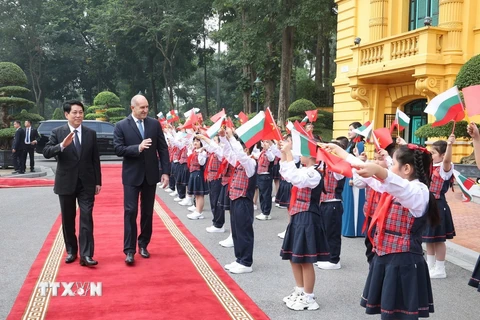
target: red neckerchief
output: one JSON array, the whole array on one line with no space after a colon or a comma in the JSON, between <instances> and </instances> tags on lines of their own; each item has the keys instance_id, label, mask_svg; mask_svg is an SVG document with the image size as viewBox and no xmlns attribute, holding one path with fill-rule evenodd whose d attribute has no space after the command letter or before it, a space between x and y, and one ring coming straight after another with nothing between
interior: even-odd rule
<instances>
[{"instance_id":1,"label":"red neckerchief","mask_svg":"<svg viewBox=\"0 0 480 320\"><path fill-rule=\"evenodd\" d=\"M235 167L233 168L235 168L233 172L231 177L230 178L228 184L230 188L231 185L231 181L232 183L235 173L235 169L239 167L240 166L240 162L238 161L237 160Z\"/></svg>"},{"instance_id":2,"label":"red neckerchief","mask_svg":"<svg viewBox=\"0 0 480 320\"><path fill-rule=\"evenodd\" d=\"M218 179L222 174L226 174L227 170L228 170L228 166L229 164L227 159L225 158L224 158L221 163L218 170L216 176L215 174L214 180Z\"/></svg>"},{"instance_id":3,"label":"red neckerchief","mask_svg":"<svg viewBox=\"0 0 480 320\"><path fill-rule=\"evenodd\" d=\"M198 154L194 149L192 153L189 157L188 155L187 161L187 165L189 169L190 167L191 161L192 161L196 154L196 153Z\"/></svg>"},{"instance_id":4,"label":"red neckerchief","mask_svg":"<svg viewBox=\"0 0 480 320\"><path fill-rule=\"evenodd\" d=\"M373 239L371 234L374 226L377 226L378 240L378 244L382 243L384 236L384 231L386 219L388 213L393 201L393 196L385 192L381 196L377 207L373 215L372 220L370 226L368 230L368 237L373 244Z\"/></svg>"},{"instance_id":5,"label":"red neckerchief","mask_svg":"<svg viewBox=\"0 0 480 320\"><path fill-rule=\"evenodd\" d=\"M299 188L295 186L293 186L291 190L291 194L289 206L289 212L290 214L290 210L294 207L294 205L297 199L298 191Z\"/></svg>"},{"instance_id":6,"label":"red neckerchief","mask_svg":"<svg viewBox=\"0 0 480 320\"><path fill-rule=\"evenodd\" d=\"M370 187L371 191L370 192L370 196L367 200L367 206L364 213L365 217L364 223L362 227L362 233L365 233L366 229L367 231L368 219L371 214L371 211L370 213L373 204L373 200L374 200L377 193L374 189Z\"/></svg>"},{"instance_id":7,"label":"red neckerchief","mask_svg":"<svg viewBox=\"0 0 480 320\"><path fill-rule=\"evenodd\" d=\"M208 157L205 167L204 174L204 180L207 181L207 177L209 172L210 172L213 159L213 157L216 155L213 153L211 153Z\"/></svg>"}]
</instances>

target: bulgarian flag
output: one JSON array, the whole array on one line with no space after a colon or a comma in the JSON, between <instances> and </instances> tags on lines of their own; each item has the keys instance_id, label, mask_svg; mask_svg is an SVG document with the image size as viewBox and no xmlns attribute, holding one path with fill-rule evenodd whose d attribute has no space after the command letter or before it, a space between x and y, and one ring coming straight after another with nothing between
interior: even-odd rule
<instances>
[{"instance_id":1,"label":"bulgarian flag","mask_svg":"<svg viewBox=\"0 0 480 320\"><path fill-rule=\"evenodd\" d=\"M476 182L472 179L466 177L460 174L458 171L454 170L453 172L457 183L462 191L464 200L464 202L469 202L472 200L472 196L471 191L472 187L476 185Z\"/></svg>"},{"instance_id":2,"label":"bulgarian flag","mask_svg":"<svg viewBox=\"0 0 480 320\"><path fill-rule=\"evenodd\" d=\"M368 140L369 140L374 126L374 121L370 122L371 121L367 121L366 123L356 129L353 130L356 134L364 137ZM357 139L358 141L357 142L361 141L361 139Z\"/></svg>"},{"instance_id":3,"label":"bulgarian flag","mask_svg":"<svg viewBox=\"0 0 480 320\"><path fill-rule=\"evenodd\" d=\"M165 119L165 115L164 117L163 112L159 112L157 115L158 119L161 120Z\"/></svg>"},{"instance_id":4,"label":"bulgarian flag","mask_svg":"<svg viewBox=\"0 0 480 320\"><path fill-rule=\"evenodd\" d=\"M292 154L297 155L309 157L315 157L317 156L316 149L317 145L311 140L308 137L301 134L296 130L293 128L291 129L292 143Z\"/></svg>"},{"instance_id":5,"label":"bulgarian flag","mask_svg":"<svg viewBox=\"0 0 480 320\"><path fill-rule=\"evenodd\" d=\"M217 135L223 124L226 117L227 116L223 115L206 131L206 135L210 138L212 138Z\"/></svg>"},{"instance_id":6,"label":"bulgarian flag","mask_svg":"<svg viewBox=\"0 0 480 320\"><path fill-rule=\"evenodd\" d=\"M391 132L392 132L394 127L396 126L397 127L399 131L401 131L407 127L408 127L410 122L410 118L403 112L398 108L397 108L394 122L392 123Z\"/></svg>"},{"instance_id":7,"label":"bulgarian flag","mask_svg":"<svg viewBox=\"0 0 480 320\"><path fill-rule=\"evenodd\" d=\"M307 116L305 116L300 123L302 126L305 126L309 119L309 117Z\"/></svg>"},{"instance_id":8,"label":"bulgarian flag","mask_svg":"<svg viewBox=\"0 0 480 320\"><path fill-rule=\"evenodd\" d=\"M438 126L444 125L453 120L456 122L461 120L464 118L465 114L464 110L457 86L455 86L438 95L429 102L424 112L435 116L436 120L432 125L433 127Z\"/></svg>"},{"instance_id":9,"label":"bulgarian flag","mask_svg":"<svg viewBox=\"0 0 480 320\"><path fill-rule=\"evenodd\" d=\"M179 119L178 115L175 110L172 110L168 112L166 117L167 121L167 122L171 123L172 122L178 121Z\"/></svg>"},{"instance_id":10,"label":"bulgarian flag","mask_svg":"<svg viewBox=\"0 0 480 320\"><path fill-rule=\"evenodd\" d=\"M263 138L263 134L265 119L265 114L263 110L255 116L237 129L236 128L236 132L239 137L245 144L249 148L259 141Z\"/></svg>"}]
</instances>

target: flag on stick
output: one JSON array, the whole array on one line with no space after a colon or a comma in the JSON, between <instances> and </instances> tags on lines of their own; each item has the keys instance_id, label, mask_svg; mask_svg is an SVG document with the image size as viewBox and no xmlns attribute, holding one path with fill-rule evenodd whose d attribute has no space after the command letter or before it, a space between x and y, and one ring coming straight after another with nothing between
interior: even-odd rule
<instances>
[{"instance_id":1,"label":"flag on stick","mask_svg":"<svg viewBox=\"0 0 480 320\"><path fill-rule=\"evenodd\" d=\"M216 122L222 117L226 115L224 108L222 108L222 110L211 117L210 118L211 121L215 123Z\"/></svg>"},{"instance_id":2,"label":"flag on stick","mask_svg":"<svg viewBox=\"0 0 480 320\"><path fill-rule=\"evenodd\" d=\"M269 108L268 106L265 112L265 116L264 131L263 133L264 135L262 139L265 140L275 140L280 141L282 140L282 136L279 129L276 124L274 120L273 116Z\"/></svg>"},{"instance_id":3,"label":"flag on stick","mask_svg":"<svg viewBox=\"0 0 480 320\"><path fill-rule=\"evenodd\" d=\"M240 123L243 124L247 122L249 120L247 115L241 111L238 115L235 115L235 117L239 119Z\"/></svg>"},{"instance_id":4,"label":"flag on stick","mask_svg":"<svg viewBox=\"0 0 480 320\"><path fill-rule=\"evenodd\" d=\"M227 116L223 115L206 131L206 135L210 138L212 138L217 135L223 124L226 117Z\"/></svg>"},{"instance_id":5,"label":"flag on stick","mask_svg":"<svg viewBox=\"0 0 480 320\"><path fill-rule=\"evenodd\" d=\"M463 107L462 102L460 98L458 90L456 86L455 86L440 94L433 98L427 106L424 112L432 115L437 119L432 125L433 127L437 126L441 126L446 124L452 120L456 122L462 120L465 116Z\"/></svg>"},{"instance_id":6,"label":"flag on stick","mask_svg":"<svg viewBox=\"0 0 480 320\"><path fill-rule=\"evenodd\" d=\"M236 128L236 132L239 137L245 144L249 148L259 141L263 138L263 134L265 119L265 114L263 110L255 116L237 129Z\"/></svg>"},{"instance_id":7,"label":"flag on stick","mask_svg":"<svg viewBox=\"0 0 480 320\"><path fill-rule=\"evenodd\" d=\"M393 132L393 130L396 126L398 132L397 134L399 137L399 131L401 131L408 127L410 122L410 118L403 112L398 108L397 108L396 112L395 119L392 124L390 131L391 132Z\"/></svg>"},{"instance_id":8,"label":"flag on stick","mask_svg":"<svg viewBox=\"0 0 480 320\"><path fill-rule=\"evenodd\" d=\"M456 170L453 171L457 183L462 191L464 198L464 202L470 202L472 199L472 195L471 190L473 186L475 186L476 182L472 179L466 177L462 175Z\"/></svg>"},{"instance_id":9,"label":"flag on stick","mask_svg":"<svg viewBox=\"0 0 480 320\"><path fill-rule=\"evenodd\" d=\"M318 114L318 110L316 108L315 110L311 110L305 111L306 114L309 121L311 122L315 122L317 119Z\"/></svg>"},{"instance_id":10,"label":"flag on stick","mask_svg":"<svg viewBox=\"0 0 480 320\"><path fill-rule=\"evenodd\" d=\"M351 164L338 156L332 153L327 152L326 149L318 148L317 153L317 158L316 156L317 161L323 161L331 171L342 175L349 178L353 177Z\"/></svg>"},{"instance_id":11,"label":"flag on stick","mask_svg":"<svg viewBox=\"0 0 480 320\"><path fill-rule=\"evenodd\" d=\"M386 128L381 128L373 130L372 137L373 135L373 140L377 150L382 149L384 149L392 143L393 143L393 140L391 136L390 130Z\"/></svg>"},{"instance_id":12,"label":"flag on stick","mask_svg":"<svg viewBox=\"0 0 480 320\"><path fill-rule=\"evenodd\" d=\"M307 136L303 135L296 130L292 128L291 130L292 140L292 153L295 155L310 157L316 157L316 150L317 146L315 142L311 141Z\"/></svg>"},{"instance_id":13,"label":"flag on stick","mask_svg":"<svg viewBox=\"0 0 480 320\"><path fill-rule=\"evenodd\" d=\"M179 119L178 115L175 110L172 110L168 112L166 117L167 121L167 122L171 123L172 122L178 121Z\"/></svg>"},{"instance_id":14,"label":"flag on stick","mask_svg":"<svg viewBox=\"0 0 480 320\"><path fill-rule=\"evenodd\" d=\"M465 101L465 105L468 116L480 115L480 85L476 85L474 86L467 87L462 89L463 96Z\"/></svg>"},{"instance_id":15,"label":"flag on stick","mask_svg":"<svg viewBox=\"0 0 480 320\"><path fill-rule=\"evenodd\" d=\"M353 130L356 134L362 136L368 140L369 140L374 126L374 121L370 122L371 121L367 121L366 123L359 127ZM355 142L358 142L362 140L360 139L356 139L359 140Z\"/></svg>"}]
</instances>

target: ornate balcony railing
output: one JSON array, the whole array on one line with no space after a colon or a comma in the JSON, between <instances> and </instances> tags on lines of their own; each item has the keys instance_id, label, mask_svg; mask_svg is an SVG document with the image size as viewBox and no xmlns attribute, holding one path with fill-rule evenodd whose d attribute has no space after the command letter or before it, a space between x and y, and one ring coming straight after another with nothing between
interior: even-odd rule
<instances>
[{"instance_id":1,"label":"ornate balcony railing","mask_svg":"<svg viewBox=\"0 0 480 320\"><path fill-rule=\"evenodd\" d=\"M397 69L409 65L416 65L428 62L433 60L441 62L444 43L446 43L447 30L436 27L426 27L398 35L382 39L378 41L352 48L353 54L353 65L358 67L358 72L364 74L392 69Z\"/></svg>"}]
</instances>

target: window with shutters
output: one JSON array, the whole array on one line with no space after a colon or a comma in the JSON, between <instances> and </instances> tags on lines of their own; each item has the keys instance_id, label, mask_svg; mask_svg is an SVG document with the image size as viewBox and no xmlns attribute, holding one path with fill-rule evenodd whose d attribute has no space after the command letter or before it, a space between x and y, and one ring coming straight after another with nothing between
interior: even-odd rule
<instances>
[{"instance_id":1,"label":"window with shutters","mask_svg":"<svg viewBox=\"0 0 480 320\"><path fill-rule=\"evenodd\" d=\"M424 20L426 16L431 17L432 21L430 26L438 26L439 8L439 0L410 0L409 17L409 31L424 27Z\"/></svg>"}]
</instances>

